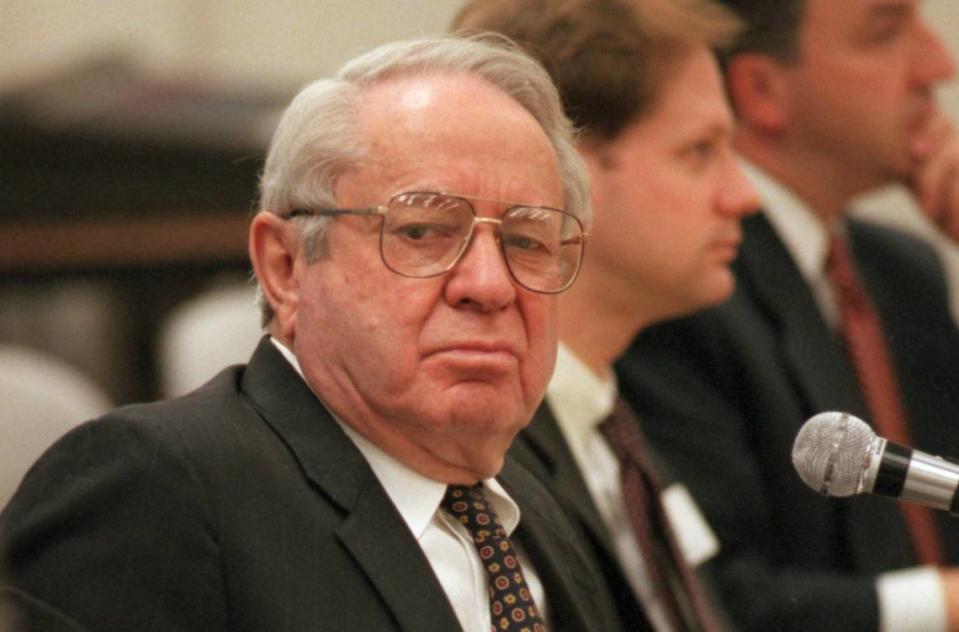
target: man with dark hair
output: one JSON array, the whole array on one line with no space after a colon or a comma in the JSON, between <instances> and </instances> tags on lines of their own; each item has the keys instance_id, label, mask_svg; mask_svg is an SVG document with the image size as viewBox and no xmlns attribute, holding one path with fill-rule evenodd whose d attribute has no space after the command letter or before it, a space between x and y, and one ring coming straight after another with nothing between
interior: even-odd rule
<instances>
[{"instance_id":1,"label":"man with dark hair","mask_svg":"<svg viewBox=\"0 0 959 632\"><path fill-rule=\"evenodd\" d=\"M959 334L949 312L941 264L927 245L900 232L846 216L852 197L896 181L907 185L940 226L954 232L959 211L959 141L934 101L934 87L953 75L952 59L922 18L917 0L728 0L749 25L724 61L726 84L740 122L734 143L760 193L764 213L745 220L742 253L734 266L738 287L729 304L643 332L619 367L623 393L648 416L648 436L688 485L720 538L723 594L736 620L747 629L932 631L959 627L959 582L952 566L959 561L959 521L923 508L871 497L836 500L816 496L795 474L790 457L793 440L805 419L825 410L847 411L870 421L880 435L939 454L959 454L959 433L950 421L959 415Z\"/></svg>"},{"instance_id":2,"label":"man with dark hair","mask_svg":"<svg viewBox=\"0 0 959 632\"><path fill-rule=\"evenodd\" d=\"M611 365L641 327L726 300L734 286L729 264L736 254L742 216L756 209L756 197L734 159L731 144L733 125L712 48L729 40L740 26L727 10L706 0L475 0L466 4L453 25L460 28L492 29L513 39L544 64L559 88L566 112L583 131L577 146L590 171L595 222L586 263L576 285L560 298L558 365L534 421L516 439L510 453L544 482L592 541L594 555L616 597L624 630L717 630L722 616L695 571L715 554L714 537L682 487L672 483L646 448L632 411L619 403Z\"/></svg>"}]
</instances>

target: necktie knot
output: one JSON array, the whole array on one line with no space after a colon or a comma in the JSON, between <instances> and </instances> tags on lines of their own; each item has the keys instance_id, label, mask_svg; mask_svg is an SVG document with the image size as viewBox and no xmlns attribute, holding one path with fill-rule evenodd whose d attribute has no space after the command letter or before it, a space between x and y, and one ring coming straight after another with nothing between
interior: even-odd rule
<instances>
[{"instance_id":1,"label":"necktie knot","mask_svg":"<svg viewBox=\"0 0 959 632\"><path fill-rule=\"evenodd\" d=\"M843 235L834 232L830 237L830 246L826 264L826 273L837 294L838 301L847 308L861 308L868 303L868 299L859 281L848 243Z\"/></svg>"},{"instance_id":2,"label":"necktie knot","mask_svg":"<svg viewBox=\"0 0 959 632\"><path fill-rule=\"evenodd\" d=\"M467 528L475 543L484 544L493 536L505 538L506 534L495 513L490 506L483 492L481 483L472 486L460 485L449 485L441 507Z\"/></svg>"},{"instance_id":3,"label":"necktie knot","mask_svg":"<svg viewBox=\"0 0 959 632\"><path fill-rule=\"evenodd\" d=\"M599 429L616 456L622 462L632 462L646 470L642 433L639 428L638 422L626 403L622 398L617 398L612 411L607 418L600 423Z\"/></svg>"}]
</instances>

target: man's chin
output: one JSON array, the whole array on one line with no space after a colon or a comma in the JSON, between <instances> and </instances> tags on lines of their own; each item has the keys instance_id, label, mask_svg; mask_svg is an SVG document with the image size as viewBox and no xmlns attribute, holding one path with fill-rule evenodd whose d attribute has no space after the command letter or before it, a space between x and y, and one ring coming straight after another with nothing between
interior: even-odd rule
<instances>
[{"instance_id":1,"label":"man's chin","mask_svg":"<svg viewBox=\"0 0 959 632\"><path fill-rule=\"evenodd\" d=\"M469 420L474 420L467 425L480 425L502 423L502 419L512 419L520 415L519 410L524 409L519 393L521 392L514 378L504 379L487 379L457 380L443 388L443 405L449 412L452 419L465 423Z\"/></svg>"},{"instance_id":2,"label":"man's chin","mask_svg":"<svg viewBox=\"0 0 959 632\"><path fill-rule=\"evenodd\" d=\"M731 269L730 265L724 264L717 266L710 275L699 287L699 291L689 297L689 298L675 316L680 317L701 310L717 306L729 300L735 291L736 283L735 276Z\"/></svg>"},{"instance_id":3,"label":"man's chin","mask_svg":"<svg viewBox=\"0 0 959 632\"><path fill-rule=\"evenodd\" d=\"M489 440L472 442L459 436L459 449L453 454L448 455L448 462L446 482L458 484L473 484L481 480L497 476L502 469L504 461L505 453L509 446L509 442L503 443Z\"/></svg>"},{"instance_id":4,"label":"man's chin","mask_svg":"<svg viewBox=\"0 0 959 632\"><path fill-rule=\"evenodd\" d=\"M504 463L505 451L501 454L487 458L471 464L471 471L476 475L476 479L479 480L496 477L501 471Z\"/></svg>"},{"instance_id":5,"label":"man's chin","mask_svg":"<svg viewBox=\"0 0 959 632\"><path fill-rule=\"evenodd\" d=\"M454 414L451 429L454 433L461 433L465 436L471 436L474 440L490 442L498 441L508 445L519 431L528 423L528 419L522 418L513 407L493 406L489 407L478 407L460 411Z\"/></svg>"}]
</instances>

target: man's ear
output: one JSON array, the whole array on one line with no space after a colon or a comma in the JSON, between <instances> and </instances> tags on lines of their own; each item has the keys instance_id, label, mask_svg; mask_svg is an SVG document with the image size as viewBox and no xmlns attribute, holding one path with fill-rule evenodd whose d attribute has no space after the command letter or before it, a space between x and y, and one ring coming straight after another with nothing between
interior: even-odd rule
<instances>
[{"instance_id":1,"label":"man's ear","mask_svg":"<svg viewBox=\"0 0 959 632\"><path fill-rule=\"evenodd\" d=\"M272 213L260 212L252 220L249 238L249 252L255 274L264 297L273 309L274 319L271 326L274 334L285 341L293 341L299 297L299 285L295 270L295 265L299 250L299 239L289 222Z\"/></svg>"},{"instance_id":2,"label":"man's ear","mask_svg":"<svg viewBox=\"0 0 959 632\"><path fill-rule=\"evenodd\" d=\"M784 74L790 70L787 64L768 55L757 53L738 53L728 60L726 68L726 82L731 102L738 116L741 127L768 134L779 134L787 123L787 85Z\"/></svg>"}]
</instances>

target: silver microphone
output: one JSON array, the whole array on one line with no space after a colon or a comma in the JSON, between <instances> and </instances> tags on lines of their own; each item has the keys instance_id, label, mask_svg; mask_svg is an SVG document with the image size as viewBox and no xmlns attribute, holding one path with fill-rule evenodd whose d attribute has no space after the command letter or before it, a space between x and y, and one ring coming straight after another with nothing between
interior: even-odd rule
<instances>
[{"instance_id":1,"label":"silver microphone","mask_svg":"<svg viewBox=\"0 0 959 632\"><path fill-rule=\"evenodd\" d=\"M959 465L945 459L898 445L876 435L864 421L847 413L837 412L823 412L809 419L800 430L795 440L792 453L793 464L802 481L820 494L833 497L843 497L862 493L875 494L918 503L958 514Z\"/></svg>"}]
</instances>

